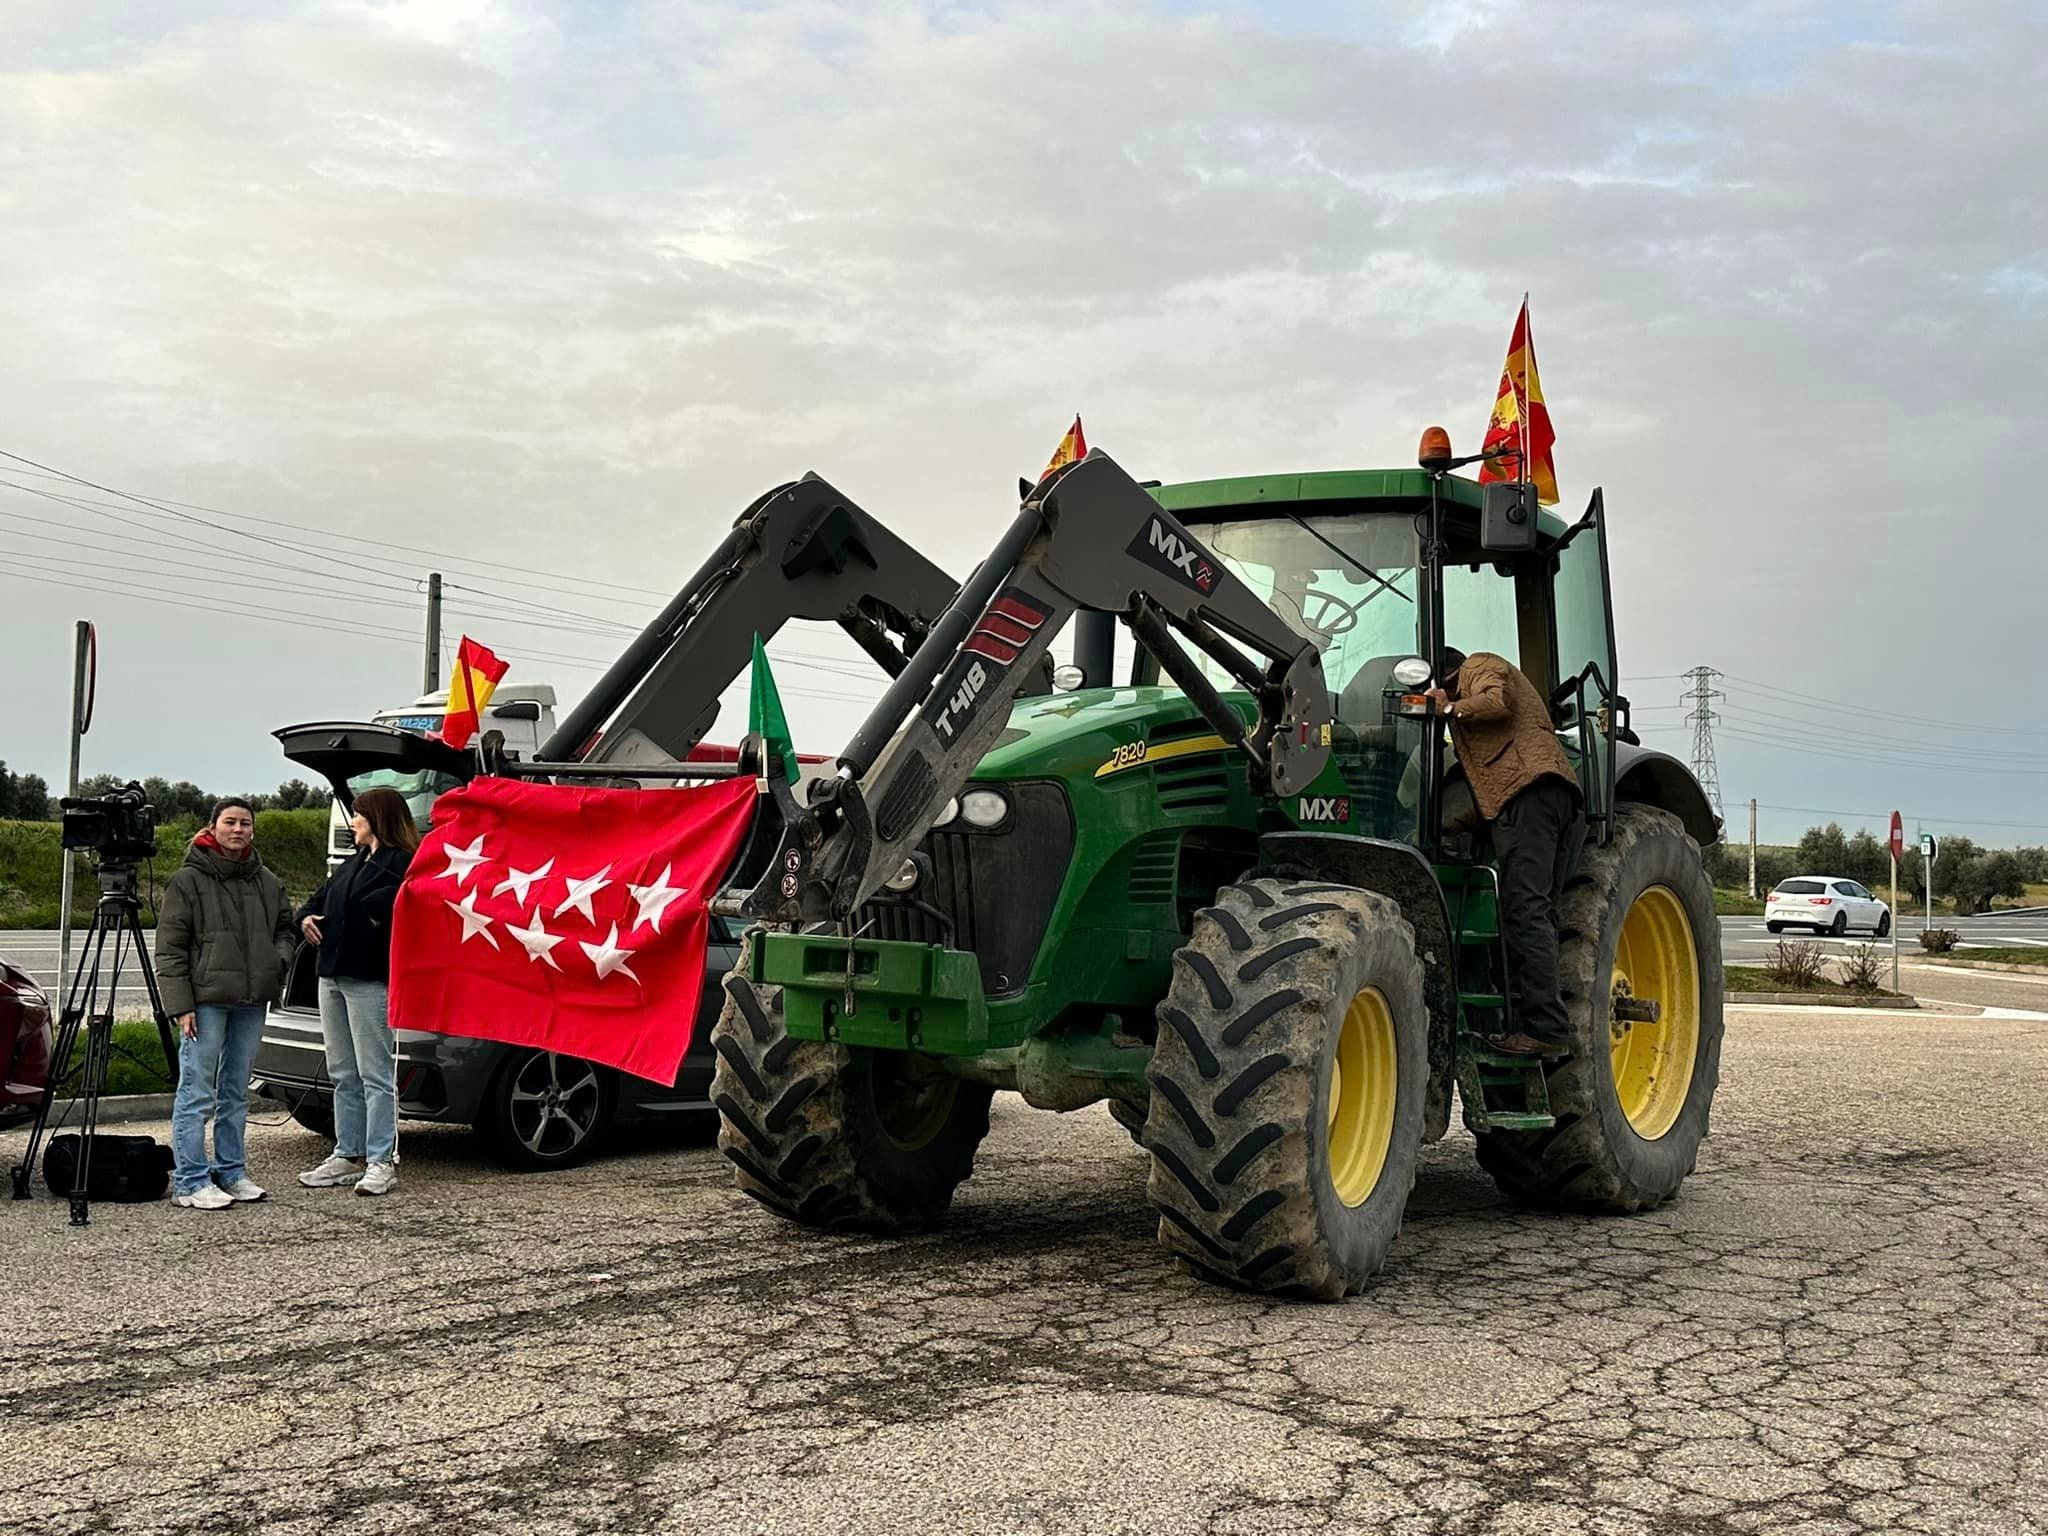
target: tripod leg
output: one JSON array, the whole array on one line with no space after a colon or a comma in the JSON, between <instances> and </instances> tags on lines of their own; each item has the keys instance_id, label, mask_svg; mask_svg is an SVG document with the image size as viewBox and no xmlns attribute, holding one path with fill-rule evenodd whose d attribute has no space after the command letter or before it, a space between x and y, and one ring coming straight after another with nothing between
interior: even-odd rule
<instances>
[{"instance_id":1,"label":"tripod leg","mask_svg":"<svg viewBox=\"0 0 2048 1536\"><path fill-rule=\"evenodd\" d=\"M89 1224L89 1196L91 1165L98 1125L100 1103L111 1061L112 1040L124 952L129 940L129 927L114 914L106 914L114 933L113 960L108 972L104 1008L95 1007L87 1019L87 1049L80 1098L82 1106L80 1153L69 1201L70 1225L83 1226ZM97 925L105 909L104 901L94 917ZM96 990L92 1002L97 1005L102 1000Z\"/></svg>"},{"instance_id":2,"label":"tripod leg","mask_svg":"<svg viewBox=\"0 0 2048 1536\"><path fill-rule=\"evenodd\" d=\"M38 1151L44 1141L56 1092L69 1074L78 1032L96 994L107 928L98 909L80 945L79 955L53 1041L51 1060L22 1161L11 1170L14 1198L28 1199Z\"/></svg>"}]
</instances>

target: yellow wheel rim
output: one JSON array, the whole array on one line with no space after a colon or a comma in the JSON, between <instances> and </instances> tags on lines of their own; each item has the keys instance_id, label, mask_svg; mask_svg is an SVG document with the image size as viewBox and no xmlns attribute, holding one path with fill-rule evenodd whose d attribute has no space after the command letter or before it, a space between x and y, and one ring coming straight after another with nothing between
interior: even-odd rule
<instances>
[{"instance_id":1,"label":"yellow wheel rim","mask_svg":"<svg viewBox=\"0 0 2048 1536\"><path fill-rule=\"evenodd\" d=\"M1657 1022L1629 1021L1609 1016L1612 1077L1620 1107L1630 1127L1645 1140L1658 1140L1676 1123L1689 1093L1699 1048L1701 1021L1699 963L1690 921L1676 893L1661 884L1639 894L1625 917L1616 949L1610 992L1661 1005Z\"/></svg>"},{"instance_id":2,"label":"yellow wheel rim","mask_svg":"<svg viewBox=\"0 0 2048 1536\"><path fill-rule=\"evenodd\" d=\"M1331 1073L1327 1132L1331 1179L1338 1198L1347 1207L1358 1207L1372 1194L1382 1174L1392 1138L1398 1089L1398 1068L1393 1020L1385 997L1375 988L1366 988L1355 995L1344 1014Z\"/></svg>"}]
</instances>

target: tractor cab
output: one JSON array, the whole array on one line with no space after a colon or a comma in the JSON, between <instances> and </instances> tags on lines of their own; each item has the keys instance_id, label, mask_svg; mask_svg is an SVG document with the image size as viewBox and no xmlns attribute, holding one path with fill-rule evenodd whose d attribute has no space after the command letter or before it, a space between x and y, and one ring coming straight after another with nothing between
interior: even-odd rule
<instances>
[{"instance_id":1,"label":"tractor cab","mask_svg":"<svg viewBox=\"0 0 2048 1536\"><path fill-rule=\"evenodd\" d=\"M1521 548L1498 549L1484 518L1486 489L1469 480L1410 469L1216 480L1157 487L1153 494L1288 625L1318 648L1336 722L1330 792L1301 795L1282 809L1297 823L1407 843L1431 857L1470 861L1485 853L1470 795L1440 728L1415 701L1444 647L1498 654L1515 664L1551 699L1561 739L1577 764L1593 836L1604 838L1615 773L1608 728L1627 708L1614 692L1615 663L1605 555L1604 508L1598 492L1575 525L1540 511ZM1140 651L1133 681L1161 682L1158 660ZM1220 689L1235 686L1221 667L1202 657L1203 670Z\"/></svg>"}]
</instances>

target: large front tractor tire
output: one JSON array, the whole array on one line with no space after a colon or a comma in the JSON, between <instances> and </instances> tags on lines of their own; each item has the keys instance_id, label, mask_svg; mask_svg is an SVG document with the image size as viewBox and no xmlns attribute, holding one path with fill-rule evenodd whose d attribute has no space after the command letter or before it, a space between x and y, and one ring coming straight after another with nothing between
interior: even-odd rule
<instances>
[{"instance_id":1,"label":"large front tractor tire","mask_svg":"<svg viewBox=\"0 0 2048 1536\"><path fill-rule=\"evenodd\" d=\"M939 1221L972 1168L977 1148L988 1131L991 1090L948 1075L927 1059L910 1053L861 1049L792 1038L785 1028L782 989L748 981L754 934L748 934L739 963L726 979L727 1001L712 1032L716 1061L711 1095L720 1115L719 1149L734 1165L737 1185L771 1211L807 1226L891 1233L918 1230Z\"/></svg>"},{"instance_id":2,"label":"large front tractor tire","mask_svg":"<svg viewBox=\"0 0 2048 1536\"><path fill-rule=\"evenodd\" d=\"M1189 944L1177 953L1149 1074L1152 1092L1144 1139L1153 1161L1147 1193L1160 1213L1159 1240L1202 1274L1238 1288L1332 1300L1360 1291L1386 1261L1412 1187L1421 1137L1427 1074L1427 1011L1412 930L1392 901L1353 887L1257 877L1225 888L1196 918Z\"/></svg>"},{"instance_id":3,"label":"large front tractor tire","mask_svg":"<svg viewBox=\"0 0 2048 1536\"><path fill-rule=\"evenodd\" d=\"M1562 993L1571 1021L1572 1055L1547 1068L1547 1088L1555 1126L1542 1131L1487 1131L1477 1136L1479 1160L1503 1192L1526 1206L1634 1213L1669 1200L1695 1165L1718 1082L1724 986L1719 925L1699 849L1674 815L1660 809L1625 803L1617 807L1614 836L1606 847L1588 847L1570 884L1560 913ZM1641 1017L1650 1002L1657 1004L1654 1022Z\"/></svg>"}]
</instances>

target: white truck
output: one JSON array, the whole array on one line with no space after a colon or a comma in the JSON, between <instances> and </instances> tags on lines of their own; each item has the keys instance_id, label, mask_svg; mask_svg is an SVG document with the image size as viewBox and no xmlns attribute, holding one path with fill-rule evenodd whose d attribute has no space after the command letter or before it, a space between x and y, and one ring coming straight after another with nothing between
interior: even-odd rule
<instances>
[{"instance_id":1,"label":"white truck","mask_svg":"<svg viewBox=\"0 0 2048 1536\"><path fill-rule=\"evenodd\" d=\"M493 691L478 730L502 732L507 749L526 759L534 758L556 727L556 691L551 685L505 683ZM396 789L407 799L417 825L425 832L433 799L459 781L432 770L410 772L381 767L350 779L353 791L382 786ZM370 723L425 735L441 728L447 705L447 691L442 690L422 696L409 705L375 712ZM347 810L338 796L331 802L327 860L330 873L354 851L354 841Z\"/></svg>"}]
</instances>

